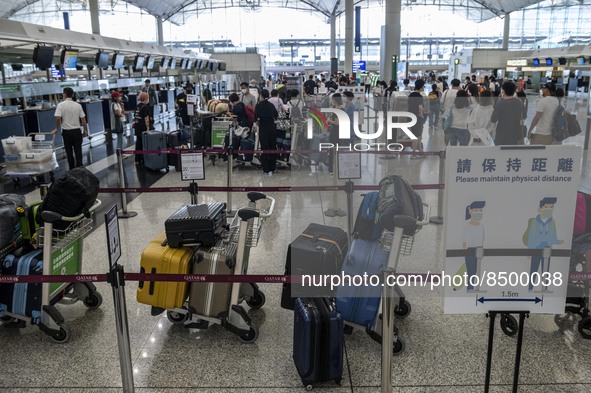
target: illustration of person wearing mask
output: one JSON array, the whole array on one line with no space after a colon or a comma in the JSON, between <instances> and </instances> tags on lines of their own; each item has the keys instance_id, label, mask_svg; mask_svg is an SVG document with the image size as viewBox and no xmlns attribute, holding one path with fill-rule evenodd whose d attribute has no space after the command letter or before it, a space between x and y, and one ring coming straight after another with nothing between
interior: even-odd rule
<instances>
[{"instance_id":1,"label":"illustration of person wearing mask","mask_svg":"<svg viewBox=\"0 0 591 393\"><path fill-rule=\"evenodd\" d=\"M522 240L524 244L530 249L547 249L548 251L539 256L531 256L531 261L529 287L529 291L533 292L533 274L538 272L542 264L542 271L539 275L549 271L550 261L550 251L553 245L559 244L563 244L565 240L558 240L556 232L556 226L555 221L552 216L554 207L557 201L557 197L545 197L539 202L538 215L534 218L529 218L527 228L523 235Z\"/></svg>"},{"instance_id":2,"label":"illustration of person wearing mask","mask_svg":"<svg viewBox=\"0 0 591 393\"><path fill-rule=\"evenodd\" d=\"M484 240L484 227L482 223L483 215L483 209L485 206L485 201L475 201L466 207L465 216L465 223L462 237L463 241L462 245L465 250L474 255L469 256L465 256L465 266L468 279L466 284L468 293L479 291L479 287L473 286L475 279L469 280L473 276L480 276L482 254L478 255L483 246Z\"/></svg>"}]
</instances>

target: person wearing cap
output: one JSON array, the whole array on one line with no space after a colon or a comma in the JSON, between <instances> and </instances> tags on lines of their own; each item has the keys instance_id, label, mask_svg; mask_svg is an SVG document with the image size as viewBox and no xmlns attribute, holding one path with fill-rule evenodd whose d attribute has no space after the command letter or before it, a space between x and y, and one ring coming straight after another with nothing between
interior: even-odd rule
<instances>
[{"instance_id":1,"label":"person wearing cap","mask_svg":"<svg viewBox=\"0 0 591 393\"><path fill-rule=\"evenodd\" d=\"M134 131L136 138L135 150L143 150L143 141L142 136L143 132L151 129L150 115L149 98L148 93L144 92L141 92L138 97L139 103L134 113ZM136 165L143 165L144 160L142 154L135 154L135 161Z\"/></svg>"},{"instance_id":2,"label":"person wearing cap","mask_svg":"<svg viewBox=\"0 0 591 393\"><path fill-rule=\"evenodd\" d=\"M125 116L124 107L122 100L122 95L118 91L114 90L111 94L111 106L114 119L112 133L119 134L123 134L123 125Z\"/></svg>"},{"instance_id":3,"label":"person wearing cap","mask_svg":"<svg viewBox=\"0 0 591 393\"><path fill-rule=\"evenodd\" d=\"M544 145L551 145L554 140L552 133L553 120L560 102L556 97L556 87L553 82L543 83L541 89L542 98L539 99L536 106L536 113L530 125L528 135L531 144Z\"/></svg>"},{"instance_id":4,"label":"person wearing cap","mask_svg":"<svg viewBox=\"0 0 591 393\"><path fill-rule=\"evenodd\" d=\"M67 158L69 169L83 166L82 159L82 146L83 138L88 135L88 128L85 114L81 105L72 99L74 92L72 88L67 87L63 89L63 96L64 100L57 105L55 113L56 127L51 133L56 134L61 127L63 140ZM82 126L83 131L79 130Z\"/></svg>"}]
</instances>

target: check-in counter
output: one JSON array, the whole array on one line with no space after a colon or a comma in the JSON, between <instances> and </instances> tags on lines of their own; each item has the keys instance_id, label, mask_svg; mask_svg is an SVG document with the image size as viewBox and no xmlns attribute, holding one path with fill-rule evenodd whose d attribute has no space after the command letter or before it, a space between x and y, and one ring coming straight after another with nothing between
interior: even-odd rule
<instances>
[{"instance_id":1,"label":"check-in counter","mask_svg":"<svg viewBox=\"0 0 591 393\"><path fill-rule=\"evenodd\" d=\"M29 108L24 111L25 115L26 131L27 135L31 133L45 133L50 132L56 127L55 116L55 107L50 108ZM63 141L61 133L59 131L55 136L55 149L60 150L63 146Z\"/></svg>"},{"instance_id":2,"label":"check-in counter","mask_svg":"<svg viewBox=\"0 0 591 393\"><path fill-rule=\"evenodd\" d=\"M105 130L105 124L103 116L103 101L91 101L89 102L80 102L83 108L88 126L89 139L99 139L104 138Z\"/></svg>"},{"instance_id":3,"label":"check-in counter","mask_svg":"<svg viewBox=\"0 0 591 393\"><path fill-rule=\"evenodd\" d=\"M11 136L25 136L26 134L24 115L21 113L17 113L13 114L9 114L0 116L0 140L7 138ZM0 162L4 162L4 151L0 143Z\"/></svg>"}]
</instances>

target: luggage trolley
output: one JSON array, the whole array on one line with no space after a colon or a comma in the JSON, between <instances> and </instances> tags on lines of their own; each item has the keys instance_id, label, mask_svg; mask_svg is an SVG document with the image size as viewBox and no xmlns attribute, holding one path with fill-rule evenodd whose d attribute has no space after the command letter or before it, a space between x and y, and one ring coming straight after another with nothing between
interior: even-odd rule
<instances>
[{"instance_id":1,"label":"luggage trolley","mask_svg":"<svg viewBox=\"0 0 591 393\"><path fill-rule=\"evenodd\" d=\"M214 148L220 149L224 148L224 141L227 134L230 126L232 122L229 118L225 117L217 117L212 120L211 139L211 147ZM215 165L215 162L217 154L210 155L210 160L212 161L212 165Z\"/></svg>"},{"instance_id":2,"label":"luggage trolley","mask_svg":"<svg viewBox=\"0 0 591 393\"><path fill-rule=\"evenodd\" d=\"M248 306L254 309L260 309L264 304L266 299L264 294L255 283L232 283L228 309L217 317L209 317L197 314L187 300L183 308L167 310L167 318L174 324L184 324L187 328L207 329L211 323L220 325L239 337L243 342L254 342L258 337L258 327L240 304L245 301ZM224 244L235 245L237 249L234 270L234 275L246 275L248 268L250 249L257 246L264 221L273 214L275 199L264 194L255 192L249 192L248 197L250 201L249 207L240 209L232 221L223 239ZM256 203L266 199L268 205L265 210L261 210Z\"/></svg>"},{"instance_id":3,"label":"luggage trolley","mask_svg":"<svg viewBox=\"0 0 591 393\"><path fill-rule=\"evenodd\" d=\"M92 218L86 217L82 214L74 217L66 217L54 212L46 211L41 213L45 223L37 232L38 243L43 246L43 275L66 275L80 274L81 270L83 251L83 237L92 230ZM41 288L41 306L40 315L31 317L5 312L1 319L5 323L10 323L18 320L26 322L28 321L37 326L57 343L64 343L69 340L71 333L70 328L66 325L63 317L55 306L57 303L72 304L81 299L88 309L95 309L99 308L103 300L93 283L42 283ZM53 223L60 220L72 223L64 230L53 229ZM102 203L97 199L89 211L94 212Z\"/></svg>"},{"instance_id":4,"label":"luggage trolley","mask_svg":"<svg viewBox=\"0 0 591 393\"><path fill-rule=\"evenodd\" d=\"M380 246L382 250L389 252L388 259L388 266L397 271L400 256L408 256L411 254L415 235L423 226L429 224L430 210L430 206L424 202L425 212L423 221L418 221L414 218L406 216L394 216L393 221L394 231L384 230L380 239ZM355 330L363 330L370 335L373 340L379 343L382 343L382 301L381 298L377 309L378 313L370 326L361 326L345 320L345 333L350 334ZM394 311L395 317L399 319L406 318L411 312L411 304L405 297L401 289L397 286L395 286L397 296L396 307ZM395 325L394 328L393 356L399 355L405 350L405 342L400 336L398 329Z\"/></svg>"},{"instance_id":5,"label":"luggage trolley","mask_svg":"<svg viewBox=\"0 0 591 393\"><path fill-rule=\"evenodd\" d=\"M34 185L37 186L45 182L40 178L48 174L51 182L55 181L53 171L57 164L54 153L55 135L46 133L31 133L26 137L12 137L2 140L3 146L5 152L6 170L6 175L13 177L14 182L16 187L20 186L20 177L31 177Z\"/></svg>"}]
</instances>

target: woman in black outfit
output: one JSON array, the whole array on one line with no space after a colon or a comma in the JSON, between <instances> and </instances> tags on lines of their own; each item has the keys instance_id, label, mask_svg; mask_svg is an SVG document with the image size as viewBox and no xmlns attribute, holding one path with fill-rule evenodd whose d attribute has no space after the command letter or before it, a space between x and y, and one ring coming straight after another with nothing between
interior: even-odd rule
<instances>
[{"instance_id":1,"label":"woman in black outfit","mask_svg":"<svg viewBox=\"0 0 591 393\"><path fill-rule=\"evenodd\" d=\"M134 114L134 131L136 139L135 150L143 150L143 142L142 133L151 129L150 120L150 114L149 97L147 92L141 92L138 97L140 103L137 107ZM135 154L135 161L136 165L143 165L144 161L143 154Z\"/></svg>"}]
</instances>

